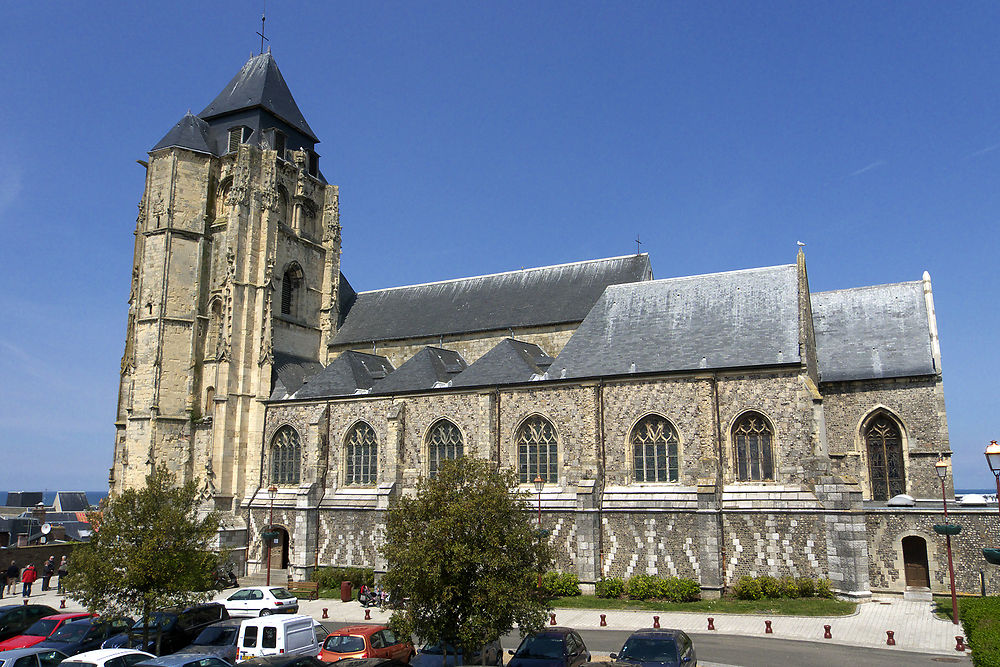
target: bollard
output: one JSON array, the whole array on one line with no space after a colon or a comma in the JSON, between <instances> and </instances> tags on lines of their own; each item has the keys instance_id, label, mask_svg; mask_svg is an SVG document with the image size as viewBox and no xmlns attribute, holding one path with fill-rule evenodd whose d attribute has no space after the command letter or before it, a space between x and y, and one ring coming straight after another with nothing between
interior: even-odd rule
<instances>
[{"instance_id":1,"label":"bollard","mask_svg":"<svg viewBox=\"0 0 1000 667\"><path fill-rule=\"evenodd\" d=\"M59 608L61 609L65 609L66 607L66 602L65 598L63 598L60 600L60 604Z\"/></svg>"},{"instance_id":2,"label":"bollard","mask_svg":"<svg viewBox=\"0 0 1000 667\"><path fill-rule=\"evenodd\" d=\"M556 614L551 612L550 617L550 625L556 625Z\"/></svg>"},{"instance_id":3,"label":"bollard","mask_svg":"<svg viewBox=\"0 0 1000 667\"><path fill-rule=\"evenodd\" d=\"M656 628L660 628L659 617L660 616L653 616L653 627Z\"/></svg>"},{"instance_id":4,"label":"bollard","mask_svg":"<svg viewBox=\"0 0 1000 667\"><path fill-rule=\"evenodd\" d=\"M708 617L708 630L715 630L714 622L714 618L712 617Z\"/></svg>"},{"instance_id":5,"label":"bollard","mask_svg":"<svg viewBox=\"0 0 1000 667\"><path fill-rule=\"evenodd\" d=\"M771 620L765 620L765 634L773 634L772 625L772 624Z\"/></svg>"},{"instance_id":6,"label":"bollard","mask_svg":"<svg viewBox=\"0 0 1000 667\"><path fill-rule=\"evenodd\" d=\"M832 638L831 630L831 626L829 625L824 625L824 639L828 639Z\"/></svg>"},{"instance_id":7,"label":"bollard","mask_svg":"<svg viewBox=\"0 0 1000 667\"><path fill-rule=\"evenodd\" d=\"M604 627L607 626L606 618L606 614L601 614L600 617L600 627Z\"/></svg>"},{"instance_id":8,"label":"bollard","mask_svg":"<svg viewBox=\"0 0 1000 667\"><path fill-rule=\"evenodd\" d=\"M29 604L28 599L26 596L24 599L23 597L23 605L26 606Z\"/></svg>"},{"instance_id":9,"label":"bollard","mask_svg":"<svg viewBox=\"0 0 1000 667\"><path fill-rule=\"evenodd\" d=\"M322 617L323 619L327 619L329 618L328 613L328 608L323 608L322 611Z\"/></svg>"},{"instance_id":10,"label":"bollard","mask_svg":"<svg viewBox=\"0 0 1000 667\"><path fill-rule=\"evenodd\" d=\"M886 643L888 646L892 646L896 645L894 637L894 631L886 631L887 637Z\"/></svg>"},{"instance_id":11,"label":"bollard","mask_svg":"<svg viewBox=\"0 0 1000 667\"><path fill-rule=\"evenodd\" d=\"M365 620L371 620L370 613L370 611L367 607L365 610Z\"/></svg>"},{"instance_id":12,"label":"bollard","mask_svg":"<svg viewBox=\"0 0 1000 667\"><path fill-rule=\"evenodd\" d=\"M964 652L966 648L964 642L963 636L956 636L956 651Z\"/></svg>"}]
</instances>

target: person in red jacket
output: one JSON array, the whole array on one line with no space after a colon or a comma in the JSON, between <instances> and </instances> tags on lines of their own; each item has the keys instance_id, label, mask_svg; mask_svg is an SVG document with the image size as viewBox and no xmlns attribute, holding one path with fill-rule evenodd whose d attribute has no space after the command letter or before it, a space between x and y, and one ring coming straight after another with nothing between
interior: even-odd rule
<instances>
[{"instance_id":1,"label":"person in red jacket","mask_svg":"<svg viewBox=\"0 0 1000 667\"><path fill-rule=\"evenodd\" d=\"M22 595L25 600L30 596L32 583L37 580L38 576L33 564L29 564L25 569L22 574L21 580L23 585Z\"/></svg>"}]
</instances>

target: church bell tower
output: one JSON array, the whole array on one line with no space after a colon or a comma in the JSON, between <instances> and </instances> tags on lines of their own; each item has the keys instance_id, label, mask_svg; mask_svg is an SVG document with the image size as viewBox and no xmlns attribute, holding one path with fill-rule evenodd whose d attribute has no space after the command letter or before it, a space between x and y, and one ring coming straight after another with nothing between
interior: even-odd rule
<instances>
[{"instance_id":1,"label":"church bell tower","mask_svg":"<svg viewBox=\"0 0 1000 667\"><path fill-rule=\"evenodd\" d=\"M222 510L233 510L258 484L261 463L248 455L263 432L264 404L278 380L274 369L282 363L318 368L337 323L337 299L340 288L340 229L337 185L328 185L319 167L318 140L295 102L270 52L252 57L222 91L198 116L188 112L150 151L136 229L125 350L122 361L113 464L108 478L112 494L141 485L155 464L165 463L182 481L197 479L204 500Z\"/></svg>"}]
</instances>

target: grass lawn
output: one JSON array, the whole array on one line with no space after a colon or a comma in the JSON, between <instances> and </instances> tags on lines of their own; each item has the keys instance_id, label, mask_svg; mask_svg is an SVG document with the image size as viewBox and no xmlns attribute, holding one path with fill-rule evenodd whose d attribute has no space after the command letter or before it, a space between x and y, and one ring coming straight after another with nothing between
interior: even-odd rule
<instances>
[{"instance_id":1,"label":"grass lawn","mask_svg":"<svg viewBox=\"0 0 1000 667\"><path fill-rule=\"evenodd\" d=\"M856 608L856 603L833 599L818 598L770 599L752 601L725 598L684 603L675 603L664 601L646 601L598 598L590 595L554 598L549 603L555 608L591 609L598 610L638 610L661 611L710 612L718 613L783 615L794 616L840 616L852 614Z\"/></svg>"}]
</instances>

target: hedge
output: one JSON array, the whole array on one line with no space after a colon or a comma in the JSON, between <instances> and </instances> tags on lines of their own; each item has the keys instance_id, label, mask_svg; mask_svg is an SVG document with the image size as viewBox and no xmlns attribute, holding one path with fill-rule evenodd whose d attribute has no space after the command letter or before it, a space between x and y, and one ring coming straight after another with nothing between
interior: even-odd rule
<instances>
[{"instance_id":1,"label":"hedge","mask_svg":"<svg viewBox=\"0 0 1000 667\"><path fill-rule=\"evenodd\" d=\"M1000 664L1000 597L992 596L983 598L964 598L959 601L959 615L969 645L972 651L972 662L975 667L994 667Z\"/></svg>"},{"instance_id":2,"label":"hedge","mask_svg":"<svg viewBox=\"0 0 1000 667\"><path fill-rule=\"evenodd\" d=\"M568 597L581 595L578 577L574 574L568 573L548 572L543 575L541 582L541 588L543 593L550 597Z\"/></svg>"},{"instance_id":3,"label":"hedge","mask_svg":"<svg viewBox=\"0 0 1000 667\"><path fill-rule=\"evenodd\" d=\"M625 597L636 600L663 599L673 602L688 602L700 599L701 591L699 584L695 580L675 577L660 577L644 574L639 574L633 576L626 581L619 578L601 580L596 583L595 590L597 597L604 598L620 598Z\"/></svg>"},{"instance_id":4,"label":"hedge","mask_svg":"<svg viewBox=\"0 0 1000 667\"><path fill-rule=\"evenodd\" d=\"M774 599L783 597L787 598L812 597L833 598L830 580L824 579L814 580L806 578L795 578L788 576L778 579L765 575L758 577L741 577L733 587L732 592L736 598L744 600L758 600L766 598Z\"/></svg>"},{"instance_id":5,"label":"hedge","mask_svg":"<svg viewBox=\"0 0 1000 667\"><path fill-rule=\"evenodd\" d=\"M316 570L313 576L313 580L319 583L321 589L328 589L339 590L342 581L350 581L355 592L363 583L370 586L374 585L374 570L365 568L320 567Z\"/></svg>"}]
</instances>

